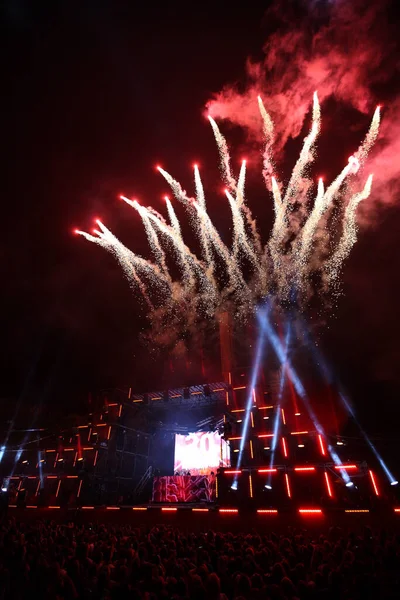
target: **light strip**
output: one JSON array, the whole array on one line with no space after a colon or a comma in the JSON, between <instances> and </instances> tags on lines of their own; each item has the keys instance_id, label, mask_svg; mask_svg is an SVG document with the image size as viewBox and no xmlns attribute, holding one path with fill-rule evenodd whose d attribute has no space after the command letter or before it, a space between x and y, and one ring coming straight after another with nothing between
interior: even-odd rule
<instances>
[{"instance_id":1,"label":"light strip","mask_svg":"<svg viewBox=\"0 0 400 600\"><path fill-rule=\"evenodd\" d=\"M245 412L245 409L234 409L230 412L234 413Z\"/></svg>"},{"instance_id":2,"label":"light strip","mask_svg":"<svg viewBox=\"0 0 400 600\"><path fill-rule=\"evenodd\" d=\"M394 508L394 512L396 513L400 513L400 508Z\"/></svg>"},{"instance_id":3,"label":"light strip","mask_svg":"<svg viewBox=\"0 0 400 600\"><path fill-rule=\"evenodd\" d=\"M252 476L253 475L249 474L249 490L250 498L253 498L253 489L252 480Z\"/></svg>"},{"instance_id":4,"label":"light strip","mask_svg":"<svg viewBox=\"0 0 400 600\"><path fill-rule=\"evenodd\" d=\"M116 506L107 506L106 509L109 510L120 510L120 507Z\"/></svg>"},{"instance_id":5,"label":"light strip","mask_svg":"<svg viewBox=\"0 0 400 600\"><path fill-rule=\"evenodd\" d=\"M258 435L258 438L273 438L274 436L274 434L262 434Z\"/></svg>"},{"instance_id":6,"label":"light strip","mask_svg":"<svg viewBox=\"0 0 400 600\"><path fill-rule=\"evenodd\" d=\"M83 481L81 478L79 485L79 488L77 493L77 497L81 496L80 495L82 485Z\"/></svg>"},{"instance_id":7,"label":"light strip","mask_svg":"<svg viewBox=\"0 0 400 600\"><path fill-rule=\"evenodd\" d=\"M322 514L322 510L320 509L299 509L299 513L302 514Z\"/></svg>"},{"instance_id":8,"label":"light strip","mask_svg":"<svg viewBox=\"0 0 400 600\"><path fill-rule=\"evenodd\" d=\"M82 506L81 508L84 510L92 510L96 507L92 506Z\"/></svg>"},{"instance_id":9,"label":"light strip","mask_svg":"<svg viewBox=\"0 0 400 600\"><path fill-rule=\"evenodd\" d=\"M285 473L286 486L287 490L287 494L290 499L291 497L291 490L290 485L289 478L287 473Z\"/></svg>"},{"instance_id":10,"label":"light strip","mask_svg":"<svg viewBox=\"0 0 400 600\"><path fill-rule=\"evenodd\" d=\"M193 507L192 512L209 512L209 509L205 508L194 508Z\"/></svg>"},{"instance_id":11,"label":"light strip","mask_svg":"<svg viewBox=\"0 0 400 600\"><path fill-rule=\"evenodd\" d=\"M265 469L260 469L259 468L258 473L273 473L277 472L277 469L275 468L269 468Z\"/></svg>"},{"instance_id":12,"label":"light strip","mask_svg":"<svg viewBox=\"0 0 400 600\"><path fill-rule=\"evenodd\" d=\"M273 406L262 406L258 407L259 410L263 410L272 409L275 407Z\"/></svg>"},{"instance_id":13,"label":"light strip","mask_svg":"<svg viewBox=\"0 0 400 600\"><path fill-rule=\"evenodd\" d=\"M132 507L132 510L137 511L147 511L147 507Z\"/></svg>"},{"instance_id":14,"label":"light strip","mask_svg":"<svg viewBox=\"0 0 400 600\"><path fill-rule=\"evenodd\" d=\"M249 443L250 447L250 453L251 459L254 459L253 446L252 440L251 439Z\"/></svg>"},{"instance_id":15,"label":"light strip","mask_svg":"<svg viewBox=\"0 0 400 600\"><path fill-rule=\"evenodd\" d=\"M251 425L253 429L254 427L254 421L253 412L251 412L250 415L251 421Z\"/></svg>"},{"instance_id":16,"label":"light strip","mask_svg":"<svg viewBox=\"0 0 400 600\"><path fill-rule=\"evenodd\" d=\"M282 443L284 455L287 459L288 456L288 453L286 441L285 437L282 437Z\"/></svg>"},{"instance_id":17,"label":"light strip","mask_svg":"<svg viewBox=\"0 0 400 600\"><path fill-rule=\"evenodd\" d=\"M61 478L58 483L57 491L56 493L56 497L58 497L59 492L61 484Z\"/></svg>"},{"instance_id":18,"label":"light strip","mask_svg":"<svg viewBox=\"0 0 400 600\"><path fill-rule=\"evenodd\" d=\"M49 509L60 509L60 506L48 506Z\"/></svg>"},{"instance_id":19,"label":"light strip","mask_svg":"<svg viewBox=\"0 0 400 600\"><path fill-rule=\"evenodd\" d=\"M324 475L327 489L329 497L333 497L330 483L328 473L325 471Z\"/></svg>"},{"instance_id":20,"label":"light strip","mask_svg":"<svg viewBox=\"0 0 400 600\"><path fill-rule=\"evenodd\" d=\"M369 475L371 479L374 489L376 496L379 496L379 492L375 479L373 472L370 469L369 471Z\"/></svg>"},{"instance_id":21,"label":"light strip","mask_svg":"<svg viewBox=\"0 0 400 600\"><path fill-rule=\"evenodd\" d=\"M221 509L223 508L219 509L219 513L228 514L236 514L238 513L238 509Z\"/></svg>"},{"instance_id":22,"label":"light strip","mask_svg":"<svg viewBox=\"0 0 400 600\"><path fill-rule=\"evenodd\" d=\"M295 431L297 432L292 432L289 434L294 435L305 435L309 433L308 431Z\"/></svg>"},{"instance_id":23,"label":"light strip","mask_svg":"<svg viewBox=\"0 0 400 600\"><path fill-rule=\"evenodd\" d=\"M281 410L282 420L284 425L286 425L285 413L283 407Z\"/></svg>"},{"instance_id":24,"label":"light strip","mask_svg":"<svg viewBox=\"0 0 400 600\"><path fill-rule=\"evenodd\" d=\"M239 390L246 389L246 386L239 386L237 387L233 387L233 389L234 391Z\"/></svg>"},{"instance_id":25,"label":"light strip","mask_svg":"<svg viewBox=\"0 0 400 600\"><path fill-rule=\"evenodd\" d=\"M231 437L230 436L229 441L236 440L240 440L243 438L241 437Z\"/></svg>"},{"instance_id":26,"label":"light strip","mask_svg":"<svg viewBox=\"0 0 400 600\"><path fill-rule=\"evenodd\" d=\"M224 471L224 474L240 474L241 472L241 470L228 470Z\"/></svg>"},{"instance_id":27,"label":"light strip","mask_svg":"<svg viewBox=\"0 0 400 600\"><path fill-rule=\"evenodd\" d=\"M277 514L278 512L278 510L274 509L258 509L257 512L259 514Z\"/></svg>"},{"instance_id":28,"label":"light strip","mask_svg":"<svg viewBox=\"0 0 400 600\"><path fill-rule=\"evenodd\" d=\"M367 509L347 509L346 508L345 513L368 513L371 512Z\"/></svg>"},{"instance_id":29,"label":"light strip","mask_svg":"<svg viewBox=\"0 0 400 600\"><path fill-rule=\"evenodd\" d=\"M177 510L177 508L162 507L161 510L163 512L176 512Z\"/></svg>"},{"instance_id":30,"label":"light strip","mask_svg":"<svg viewBox=\"0 0 400 600\"><path fill-rule=\"evenodd\" d=\"M334 468L337 470L355 470L358 468L357 465L351 464L349 465L336 465Z\"/></svg>"},{"instance_id":31,"label":"light strip","mask_svg":"<svg viewBox=\"0 0 400 600\"><path fill-rule=\"evenodd\" d=\"M318 437L320 449L323 456L326 456L326 453L322 437L321 433L320 435L319 433Z\"/></svg>"},{"instance_id":32,"label":"light strip","mask_svg":"<svg viewBox=\"0 0 400 600\"><path fill-rule=\"evenodd\" d=\"M299 472L306 472L315 471L315 467L296 467L294 470L294 471Z\"/></svg>"}]
</instances>

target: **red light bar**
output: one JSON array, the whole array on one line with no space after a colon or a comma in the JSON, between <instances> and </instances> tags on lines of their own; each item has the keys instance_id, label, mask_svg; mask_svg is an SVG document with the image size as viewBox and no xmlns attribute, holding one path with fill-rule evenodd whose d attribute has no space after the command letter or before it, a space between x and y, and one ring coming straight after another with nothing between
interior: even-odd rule
<instances>
[{"instance_id":1,"label":"red light bar","mask_svg":"<svg viewBox=\"0 0 400 600\"><path fill-rule=\"evenodd\" d=\"M137 511L147 511L147 507L132 507L132 510Z\"/></svg>"},{"instance_id":2,"label":"red light bar","mask_svg":"<svg viewBox=\"0 0 400 600\"><path fill-rule=\"evenodd\" d=\"M295 471L300 472L306 472L315 471L315 467L297 467L293 470Z\"/></svg>"},{"instance_id":3,"label":"red light bar","mask_svg":"<svg viewBox=\"0 0 400 600\"><path fill-rule=\"evenodd\" d=\"M34 505L27 505L26 508L32 509L36 509L38 507Z\"/></svg>"},{"instance_id":4,"label":"red light bar","mask_svg":"<svg viewBox=\"0 0 400 600\"><path fill-rule=\"evenodd\" d=\"M355 470L358 468L357 465L351 464L349 465L341 465L335 466L336 471L337 470L342 470L340 469L347 470Z\"/></svg>"},{"instance_id":5,"label":"red light bar","mask_svg":"<svg viewBox=\"0 0 400 600\"><path fill-rule=\"evenodd\" d=\"M332 494L332 490L331 489L329 477L327 472L324 473L326 484L326 485L329 497L333 498Z\"/></svg>"},{"instance_id":6,"label":"red light bar","mask_svg":"<svg viewBox=\"0 0 400 600\"><path fill-rule=\"evenodd\" d=\"M274 509L258 509L257 512L259 514L277 514L278 512L278 510Z\"/></svg>"},{"instance_id":7,"label":"red light bar","mask_svg":"<svg viewBox=\"0 0 400 600\"><path fill-rule=\"evenodd\" d=\"M224 509L220 508L219 511L219 513L228 514L236 514L238 513L238 509Z\"/></svg>"},{"instance_id":8,"label":"red light bar","mask_svg":"<svg viewBox=\"0 0 400 600\"><path fill-rule=\"evenodd\" d=\"M374 489L376 495L379 496L379 492L375 479L373 472L370 469L369 471L369 475L371 479Z\"/></svg>"},{"instance_id":9,"label":"red light bar","mask_svg":"<svg viewBox=\"0 0 400 600\"><path fill-rule=\"evenodd\" d=\"M176 512L177 510L177 508L174 508L164 507L160 509L164 512Z\"/></svg>"},{"instance_id":10,"label":"red light bar","mask_svg":"<svg viewBox=\"0 0 400 600\"><path fill-rule=\"evenodd\" d=\"M48 506L49 509L60 509L60 506Z\"/></svg>"},{"instance_id":11,"label":"red light bar","mask_svg":"<svg viewBox=\"0 0 400 600\"><path fill-rule=\"evenodd\" d=\"M230 442L232 440L240 440L243 438L241 437L231 437L229 438Z\"/></svg>"},{"instance_id":12,"label":"red light bar","mask_svg":"<svg viewBox=\"0 0 400 600\"><path fill-rule=\"evenodd\" d=\"M263 410L272 409L275 407L273 406L262 406L258 407L259 410Z\"/></svg>"},{"instance_id":13,"label":"red light bar","mask_svg":"<svg viewBox=\"0 0 400 600\"><path fill-rule=\"evenodd\" d=\"M205 508L194 508L193 507L192 512L209 512L209 509Z\"/></svg>"},{"instance_id":14,"label":"red light bar","mask_svg":"<svg viewBox=\"0 0 400 600\"><path fill-rule=\"evenodd\" d=\"M394 512L396 513L400 513L400 508L394 508Z\"/></svg>"},{"instance_id":15,"label":"red light bar","mask_svg":"<svg viewBox=\"0 0 400 600\"><path fill-rule=\"evenodd\" d=\"M285 473L286 486L287 490L287 494L290 499L291 497L291 490L290 485L289 478L287 473Z\"/></svg>"},{"instance_id":16,"label":"red light bar","mask_svg":"<svg viewBox=\"0 0 400 600\"><path fill-rule=\"evenodd\" d=\"M284 409L281 409L282 420L284 425L286 425L286 421L285 416Z\"/></svg>"},{"instance_id":17,"label":"red light bar","mask_svg":"<svg viewBox=\"0 0 400 600\"><path fill-rule=\"evenodd\" d=\"M345 513L368 513L371 512L367 509L347 509L346 508Z\"/></svg>"},{"instance_id":18,"label":"red light bar","mask_svg":"<svg viewBox=\"0 0 400 600\"><path fill-rule=\"evenodd\" d=\"M273 473L277 472L277 469L275 468L270 468L266 469L260 469L259 468L258 473Z\"/></svg>"},{"instance_id":19,"label":"red light bar","mask_svg":"<svg viewBox=\"0 0 400 600\"><path fill-rule=\"evenodd\" d=\"M299 513L302 514L322 514L322 510L320 509L299 509Z\"/></svg>"},{"instance_id":20,"label":"red light bar","mask_svg":"<svg viewBox=\"0 0 400 600\"><path fill-rule=\"evenodd\" d=\"M232 413L245 412L245 409L235 409L231 411Z\"/></svg>"},{"instance_id":21,"label":"red light bar","mask_svg":"<svg viewBox=\"0 0 400 600\"><path fill-rule=\"evenodd\" d=\"M90 510L94 509L94 506L82 506L81 508L84 510Z\"/></svg>"},{"instance_id":22,"label":"red light bar","mask_svg":"<svg viewBox=\"0 0 400 600\"><path fill-rule=\"evenodd\" d=\"M288 457L288 452L286 442L286 440L283 436L282 439L282 443L284 455L286 457Z\"/></svg>"},{"instance_id":23,"label":"red light bar","mask_svg":"<svg viewBox=\"0 0 400 600\"><path fill-rule=\"evenodd\" d=\"M240 474L241 472L241 470L227 470L223 472L226 474Z\"/></svg>"},{"instance_id":24,"label":"red light bar","mask_svg":"<svg viewBox=\"0 0 400 600\"><path fill-rule=\"evenodd\" d=\"M318 435L318 437L321 453L324 457L326 454L326 453L322 437L321 435Z\"/></svg>"},{"instance_id":25,"label":"red light bar","mask_svg":"<svg viewBox=\"0 0 400 600\"><path fill-rule=\"evenodd\" d=\"M233 390L236 390L234 391L239 390L246 389L246 386L241 386L237 387L233 387Z\"/></svg>"},{"instance_id":26,"label":"red light bar","mask_svg":"<svg viewBox=\"0 0 400 600\"><path fill-rule=\"evenodd\" d=\"M108 510L119 510L120 508L121 507L113 506L109 506L105 508Z\"/></svg>"},{"instance_id":27,"label":"red light bar","mask_svg":"<svg viewBox=\"0 0 400 600\"><path fill-rule=\"evenodd\" d=\"M291 432L291 435L301 435L305 434L303 435L310 433L307 431L298 431L294 432Z\"/></svg>"},{"instance_id":28,"label":"red light bar","mask_svg":"<svg viewBox=\"0 0 400 600\"><path fill-rule=\"evenodd\" d=\"M273 438L274 436L274 434L262 434L257 436L259 437L257 438Z\"/></svg>"}]
</instances>

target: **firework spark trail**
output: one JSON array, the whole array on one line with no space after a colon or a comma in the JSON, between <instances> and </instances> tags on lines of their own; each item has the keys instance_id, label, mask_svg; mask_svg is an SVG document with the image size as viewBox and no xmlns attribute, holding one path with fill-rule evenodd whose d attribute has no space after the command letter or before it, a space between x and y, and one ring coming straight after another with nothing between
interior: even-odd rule
<instances>
[{"instance_id":1,"label":"firework spark trail","mask_svg":"<svg viewBox=\"0 0 400 600\"><path fill-rule=\"evenodd\" d=\"M151 263L134 254L123 246L123 245L98 219L97 222L102 231L95 230L97 237L78 230L77 229L76 233L83 236L87 240L100 246L112 253L115 258L119 263L131 287L133 288L138 287L141 293L150 310L154 311L154 306L149 297L146 286L137 273L134 263L141 263L145 270L153 275L157 275L156 270L151 268ZM132 255L135 258L132 260Z\"/></svg>"},{"instance_id":2,"label":"firework spark trail","mask_svg":"<svg viewBox=\"0 0 400 600\"><path fill-rule=\"evenodd\" d=\"M211 243L216 251L223 260L226 266L232 288L238 291L244 291L247 287L239 268L239 267L232 258L228 249L222 241L207 212L195 199L189 197L178 182L167 172L160 168L159 170L169 184L176 197L186 203L190 203L196 210L199 217L199 224L197 230L203 246L205 248ZM212 273L214 272L215 268L213 264L212 257L209 257Z\"/></svg>"},{"instance_id":3,"label":"firework spark trail","mask_svg":"<svg viewBox=\"0 0 400 600\"><path fill-rule=\"evenodd\" d=\"M208 297L211 306L213 306L217 292L215 283L208 275L207 271L202 264L184 243L183 240L176 235L172 228L171 228L165 224L153 214L149 213L149 218L153 221L160 230L163 233L170 239L190 266L193 273L196 273L200 280L203 288ZM191 285L193 286L195 282L192 276Z\"/></svg>"},{"instance_id":4,"label":"firework spark trail","mask_svg":"<svg viewBox=\"0 0 400 600\"><path fill-rule=\"evenodd\" d=\"M146 231L149 243L156 258L156 265L129 251L99 220L95 235L79 231L80 235L112 252L120 263L130 283L139 288L155 316L158 309L150 299L144 281L158 290L157 302L163 314L173 315L177 306L183 306L182 323L195 319L197 314L213 316L230 304L233 293L236 314L244 315L255 308L258 299L272 293L280 301L289 301L292 289L301 303L309 297L310 273L318 270L324 277L326 291L335 283L343 263L357 239L356 211L358 204L370 194L372 182L371 175L361 191L354 190L348 183L361 169L377 137L380 121L379 106L375 111L370 127L364 140L342 171L325 190L321 179L318 184L318 190L311 210L305 220L303 215L310 179L304 176L307 167L314 157L314 147L320 128L320 109L317 95L314 94L311 130L306 137L283 198L280 186L273 174L273 124L259 97L258 101L263 123L265 143L263 154L263 177L267 187L272 189L275 218L269 241L262 246L255 222L245 201L245 186L246 164L243 160L237 182L232 174L228 146L215 121L210 118L220 155L222 176L228 187L226 195L230 205L234 232L231 250L225 245L208 214L203 186L197 164L194 169L195 198L189 196L178 181L159 166L158 169L170 186L175 197L184 204L189 213L191 223L200 239L204 263L184 244L180 223L170 201L166 198L170 224L151 207L145 208L134 201L121 197L140 213ZM327 231L322 238L315 236L327 211L331 210L336 200L350 197L343 214L343 231L335 250L330 247L335 237ZM181 282L173 282L167 266L167 257L160 242L172 245L177 254L182 274ZM250 281L244 278L239 250L247 257L253 267ZM224 266L222 277L215 275L216 265L219 257ZM186 315L187 310L194 310L194 314Z\"/></svg>"},{"instance_id":5,"label":"firework spark trail","mask_svg":"<svg viewBox=\"0 0 400 600\"><path fill-rule=\"evenodd\" d=\"M151 248L155 257L157 263L166 279L172 284L172 280L168 268L166 260L166 255L160 243L157 233L151 223L149 217L151 213L150 213L135 200L131 204L137 211L141 217L148 239Z\"/></svg>"},{"instance_id":6,"label":"firework spark trail","mask_svg":"<svg viewBox=\"0 0 400 600\"><path fill-rule=\"evenodd\" d=\"M380 120L380 105L375 110L371 124L365 139L357 151L354 156L359 162L361 167L367 159L369 153L377 138L379 132Z\"/></svg>"},{"instance_id":7,"label":"firework spark trail","mask_svg":"<svg viewBox=\"0 0 400 600\"><path fill-rule=\"evenodd\" d=\"M201 179L199 170L197 165L194 165L194 175L195 183L196 195L196 199L200 206L204 209L206 209L206 204L204 190Z\"/></svg>"},{"instance_id":8,"label":"firework spark trail","mask_svg":"<svg viewBox=\"0 0 400 600\"><path fill-rule=\"evenodd\" d=\"M368 198L371 192L373 176L374 175L370 174L362 191L353 195L350 199L345 210L343 225L343 232L337 248L329 260L324 264L324 269L329 284L336 279L341 268L345 260L349 255L352 248L357 240L357 235L356 210L360 202Z\"/></svg>"},{"instance_id":9,"label":"firework spark trail","mask_svg":"<svg viewBox=\"0 0 400 600\"><path fill-rule=\"evenodd\" d=\"M271 183L271 178L275 170L272 153L272 150L274 138L274 128L272 120L265 108L262 100L260 96L258 96L258 104L263 123L263 130L265 141L265 147L263 153L263 169L262 173L267 189L270 189Z\"/></svg>"},{"instance_id":10,"label":"firework spark trail","mask_svg":"<svg viewBox=\"0 0 400 600\"><path fill-rule=\"evenodd\" d=\"M236 191L237 184L235 179L232 174L230 166L230 155L227 143L224 137L220 131L217 124L211 116L208 116L208 118L212 127L219 152L220 156L220 165L223 179L226 184L231 192Z\"/></svg>"},{"instance_id":11,"label":"firework spark trail","mask_svg":"<svg viewBox=\"0 0 400 600\"><path fill-rule=\"evenodd\" d=\"M302 274L312 248L312 243L315 232L324 210L324 185L321 177L318 182L318 189L317 194L313 208L307 220L304 225L302 232L299 239L299 247L297 251L298 273L301 277Z\"/></svg>"},{"instance_id":12,"label":"firework spark trail","mask_svg":"<svg viewBox=\"0 0 400 600\"><path fill-rule=\"evenodd\" d=\"M176 227L169 227L156 211L150 210L142 206L135 200L131 200L124 196L119 197L133 208L138 211L141 216L144 223L147 220L151 229L154 233L159 244L158 237L151 224L150 219L154 222L161 232L165 234L170 241L172 241L178 252L179 257L181 261L183 271L184 281L191 288L194 284L193 271L191 263L197 264L198 268L198 272L202 270L197 259L184 244L181 234L180 225L172 206L167 198L167 206L169 202L169 213L172 220ZM170 282L170 276L168 272L168 280Z\"/></svg>"},{"instance_id":13,"label":"firework spark trail","mask_svg":"<svg viewBox=\"0 0 400 600\"><path fill-rule=\"evenodd\" d=\"M206 228L204 221L202 217L200 217L198 225L198 229L200 236L200 241L202 246L204 257L209 268L212 275L214 271L214 265L210 248L209 240L207 235ZM204 191L201 179L199 170L197 165L195 165L194 168L195 187L196 193L196 199L200 207L206 211L206 203Z\"/></svg>"}]
</instances>

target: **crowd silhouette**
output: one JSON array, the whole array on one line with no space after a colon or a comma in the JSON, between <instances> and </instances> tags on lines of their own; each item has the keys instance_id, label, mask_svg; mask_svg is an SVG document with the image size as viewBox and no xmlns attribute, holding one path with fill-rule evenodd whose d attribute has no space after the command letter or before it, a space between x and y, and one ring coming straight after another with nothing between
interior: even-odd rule
<instances>
[{"instance_id":1,"label":"crowd silhouette","mask_svg":"<svg viewBox=\"0 0 400 600\"><path fill-rule=\"evenodd\" d=\"M6 519L0 527L0 599L84 600L159 600L337 600L398 599L400 595L400 536L383 530L375 534L368 526L361 534L343 532L333 526L328 533L320 535L298 529L284 534L251 532L240 534L210 531L201 534L186 532L162 525L148 529L142 529L129 525L59 523L45 520L20 524L14 519Z\"/></svg>"}]
</instances>

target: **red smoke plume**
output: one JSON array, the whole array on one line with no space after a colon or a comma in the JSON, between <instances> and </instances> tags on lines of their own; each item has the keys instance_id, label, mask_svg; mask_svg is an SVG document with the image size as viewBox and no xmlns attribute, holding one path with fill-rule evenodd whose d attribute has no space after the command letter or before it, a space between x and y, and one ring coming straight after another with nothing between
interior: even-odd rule
<instances>
[{"instance_id":1,"label":"red smoke plume","mask_svg":"<svg viewBox=\"0 0 400 600\"><path fill-rule=\"evenodd\" d=\"M217 119L224 119L247 129L250 138L258 139L262 133L261 120L257 104L257 94L261 95L267 109L273 117L277 133L276 150L282 150L289 138L299 136L305 116L310 110L313 92L317 89L320 103L329 97L351 106L360 112L372 115L376 106L387 93L385 87L395 76L397 65L396 38L388 19L388 2L335 0L331 3L312 3L312 8L303 9L300 16L287 6L294 6L286 1L276 2L266 15L266 20L278 20L280 24L278 29L269 36L264 48L265 58L259 63L248 60L246 66L247 83L244 90L239 90L238 85L227 85L207 103L208 114ZM387 182L398 177L398 168L393 158L400 149L400 118L398 109L400 102L395 99L391 107L384 107L380 140L368 166L368 170L375 171L374 195L381 194L383 200L389 200Z\"/></svg>"}]
</instances>

